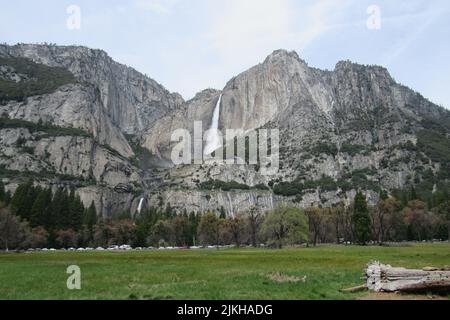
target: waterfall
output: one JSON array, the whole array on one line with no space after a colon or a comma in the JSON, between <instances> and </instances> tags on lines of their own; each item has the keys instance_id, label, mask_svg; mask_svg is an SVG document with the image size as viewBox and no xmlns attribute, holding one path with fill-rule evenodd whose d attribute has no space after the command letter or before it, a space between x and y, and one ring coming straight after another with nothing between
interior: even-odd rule
<instances>
[{"instance_id":1,"label":"waterfall","mask_svg":"<svg viewBox=\"0 0 450 320\"><path fill-rule=\"evenodd\" d=\"M141 198L137 209L138 214L141 214L142 209L144 200L144 198Z\"/></svg>"},{"instance_id":2,"label":"waterfall","mask_svg":"<svg viewBox=\"0 0 450 320\"><path fill-rule=\"evenodd\" d=\"M206 145L204 151L204 155L210 155L216 150L222 147L222 142L218 132L219 130L220 107L221 107L222 94L221 94L217 103L213 114L212 123L210 128L207 133L206 138Z\"/></svg>"}]
</instances>

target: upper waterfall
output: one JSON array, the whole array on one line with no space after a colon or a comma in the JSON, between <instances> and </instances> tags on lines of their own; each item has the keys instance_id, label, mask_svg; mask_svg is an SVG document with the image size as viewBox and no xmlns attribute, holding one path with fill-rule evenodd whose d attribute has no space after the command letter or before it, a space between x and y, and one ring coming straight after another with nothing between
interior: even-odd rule
<instances>
[{"instance_id":1,"label":"upper waterfall","mask_svg":"<svg viewBox=\"0 0 450 320\"><path fill-rule=\"evenodd\" d=\"M220 94L219 98L214 111L211 126L210 128L206 134L206 145L204 151L204 155L209 155L212 153L216 150L222 147L222 143L221 138L219 134L219 124L220 112L221 108L222 94Z\"/></svg>"},{"instance_id":2,"label":"upper waterfall","mask_svg":"<svg viewBox=\"0 0 450 320\"><path fill-rule=\"evenodd\" d=\"M144 198L141 198L137 209L138 214L141 214L143 208Z\"/></svg>"}]
</instances>

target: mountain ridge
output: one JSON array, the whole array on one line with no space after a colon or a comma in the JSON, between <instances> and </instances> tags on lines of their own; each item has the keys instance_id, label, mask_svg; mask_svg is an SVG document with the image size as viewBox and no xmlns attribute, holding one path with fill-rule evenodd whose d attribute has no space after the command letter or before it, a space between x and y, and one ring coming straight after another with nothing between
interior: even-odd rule
<instances>
[{"instance_id":1,"label":"mountain ridge","mask_svg":"<svg viewBox=\"0 0 450 320\"><path fill-rule=\"evenodd\" d=\"M450 130L450 112L434 104L412 90L396 82L385 67L361 65L348 61L339 61L333 71L312 68L294 51L276 50L261 63L231 78L222 90L204 89L188 101L132 68L115 62L103 51L90 48L30 45L8 46L0 45L0 57L7 54L16 58L28 58L51 67L63 67L75 74L79 83L65 85L53 92L38 96L27 96L21 101L12 101L0 106L0 113L11 118L35 123L45 120L45 124L87 130L93 137L73 138L69 143L61 137L42 138L42 133L22 128L0 127L4 138L0 142L0 167L22 173L31 168L37 177L43 169L62 175L68 174L75 179L92 179L93 183L76 188L86 206L94 201L101 215L110 216L128 210L134 212L143 198L147 205L169 204L179 211L208 211L224 207L229 215L256 204L269 209L279 202L291 202L303 207L311 204L332 205L349 200L359 188L366 191L371 201L375 202L380 189L394 190L423 183L426 177L436 185L446 181L448 174L447 142ZM202 121L205 131L209 126L220 93L222 98L219 128L254 130L264 127L279 127L281 139L280 154L282 162L278 176L272 177L262 176L256 166L193 166L172 167L167 163L173 143L169 140L173 130L183 128L193 132L193 121ZM235 182L251 190L204 190L212 181ZM55 181L51 178L38 180L45 184L74 185L69 181ZM14 163L7 155L22 154L28 159ZM26 148L17 144L14 134L24 135ZM17 178L4 178L11 189L17 184ZM45 157L52 149L55 156ZM91 155L85 159L80 158L81 154ZM38 130L48 130L44 125Z\"/></svg>"}]
</instances>

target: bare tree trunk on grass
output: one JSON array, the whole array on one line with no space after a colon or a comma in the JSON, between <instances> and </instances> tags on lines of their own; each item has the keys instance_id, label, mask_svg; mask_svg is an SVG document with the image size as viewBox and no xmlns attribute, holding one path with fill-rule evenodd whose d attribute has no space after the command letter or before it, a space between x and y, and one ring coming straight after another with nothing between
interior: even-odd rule
<instances>
[{"instance_id":1,"label":"bare tree trunk on grass","mask_svg":"<svg viewBox=\"0 0 450 320\"><path fill-rule=\"evenodd\" d=\"M411 292L450 292L450 266L444 269L432 268L428 267L421 270L408 269L404 268L394 268L389 265L385 265L378 262L374 262L369 264L366 270L367 284L368 289L378 292Z\"/></svg>"}]
</instances>

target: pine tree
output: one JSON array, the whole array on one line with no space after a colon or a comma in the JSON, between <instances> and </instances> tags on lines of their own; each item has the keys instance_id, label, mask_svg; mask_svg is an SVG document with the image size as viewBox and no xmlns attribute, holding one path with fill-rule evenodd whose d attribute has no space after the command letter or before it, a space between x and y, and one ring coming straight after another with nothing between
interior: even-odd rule
<instances>
[{"instance_id":1,"label":"pine tree","mask_svg":"<svg viewBox=\"0 0 450 320\"><path fill-rule=\"evenodd\" d=\"M83 221L84 207L79 196L75 193L75 189L71 189L69 195L68 194L67 210L63 210L67 215L64 220L65 220L65 229L71 229L75 231L79 231L83 225Z\"/></svg>"},{"instance_id":2,"label":"pine tree","mask_svg":"<svg viewBox=\"0 0 450 320\"><path fill-rule=\"evenodd\" d=\"M5 202L6 194L4 185L2 181L0 179L0 202Z\"/></svg>"},{"instance_id":3,"label":"pine tree","mask_svg":"<svg viewBox=\"0 0 450 320\"><path fill-rule=\"evenodd\" d=\"M75 190L72 190L69 197L69 206L68 210L69 216L68 222L70 229L74 230L75 231L79 231L81 228L83 223L84 207L82 202L79 196L75 194Z\"/></svg>"},{"instance_id":4,"label":"pine tree","mask_svg":"<svg viewBox=\"0 0 450 320\"><path fill-rule=\"evenodd\" d=\"M34 188L33 184L34 183L30 180L25 183L19 185L14 195L11 200L11 206L15 214L16 214L22 218L29 221L31 216L31 209L38 194L41 188Z\"/></svg>"},{"instance_id":5,"label":"pine tree","mask_svg":"<svg viewBox=\"0 0 450 320\"><path fill-rule=\"evenodd\" d=\"M85 212L84 220L84 224L88 230L88 231L91 237L93 235L93 231L94 227L97 223L97 214L95 205L94 201L93 201L90 206Z\"/></svg>"},{"instance_id":6,"label":"pine tree","mask_svg":"<svg viewBox=\"0 0 450 320\"><path fill-rule=\"evenodd\" d=\"M354 223L356 240L361 244L364 245L366 244L370 237L371 224L371 220L369 214L369 212L365 195L361 192L358 192L355 197L354 204L354 210L353 219Z\"/></svg>"},{"instance_id":7,"label":"pine tree","mask_svg":"<svg viewBox=\"0 0 450 320\"><path fill-rule=\"evenodd\" d=\"M62 188L58 188L53 198L52 205L52 214L54 218L54 225L56 229L66 229L70 228L70 218L68 202L69 202L69 196L66 190Z\"/></svg>"},{"instance_id":8,"label":"pine tree","mask_svg":"<svg viewBox=\"0 0 450 320\"><path fill-rule=\"evenodd\" d=\"M11 206L15 214L20 215L21 215L22 211L21 209L26 197L26 193L28 192L29 185L29 181L28 183L19 184L11 200Z\"/></svg>"},{"instance_id":9,"label":"pine tree","mask_svg":"<svg viewBox=\"0 0 450 320\"><path fill-rule=\"evenodd\" d=\"M199 222L199 215L198 215L194 212L190 212L188 218L190 226L191 232L190 230L192 240L190 244L192 245L196 245L197 235L198 226Z\"/></svg>"},{"instance_id":10,"label":"pine tree","mask_svg":"<svg viewBox=\"0 0 450 320\"><path fill-rule=\"evenodd\" d=\"M71 228L72 226L72 221L70 209L70 197L69 193L65 188L63 191L62 198L62 202L60 214L61 220L61 228L65 230Z\"/></svg>"},{"instance_id":11,"label":"pine tree","mask_svg":"<svg viewBox=\"0 0 450 320\"><path fill-rule=\"evenodd\" d=\"M42 226L49 230L51 226L51 211L52 193L50 189L41 189L38 194L31 209L30 223L32 227Z\"/></svg>"},{"instance_id":12,"label":"pine tree","mask_svg":"<svg viewBox=\"0 0 450 320\"><path fill-rule=\"evenodd\" d=\"M380 193L380 199L385 200L387 200L389 197L389 195L387 191L385 190L381 190Z\"/></svg>"},{"instance_id":13,"label":"pine tree","mask_svg":"<svg viewBox=\"0 0 450 320\"><path fill-rule=\"evenodd\" d=\"M219 211L220 213L220 214L219 218L222 219L226 219L226 212L223 206L221 206Z\"/></svg>"},{"instance_id":14,"label":"pine tree","mask_svg":"<svg viewBox=\"0 0 450 320\"><path fill-rule=\"evenodd\" d=\"M3 202L8 206L10 204L12 196L11 197L11 192L9 191L8 190L5 194L4 200Z\"/></svg>"},{"instance_id":15,"label":"pine tree","mask_svg":"<svg viewBox=\"0 0 450 320\"><path fill-rule=\"evenodd\" d=\"M419 200L419 198L417 194L416 190L414 186L412 186L411 188L410 195L410 199L408 200L412 201L415 200Z\"/></svg>"},{"instance_id":16,"label":"pine tree","mask_svg":"<svg viewBox=\"0 0 450 320\"><path fill-rule=\"evenodd\" d=\"M173 209L170 203L168 203L165 210L164 215L164 216L166 219L170 219L174 217L176 214Z\"/></svg>"}]
</instances>

